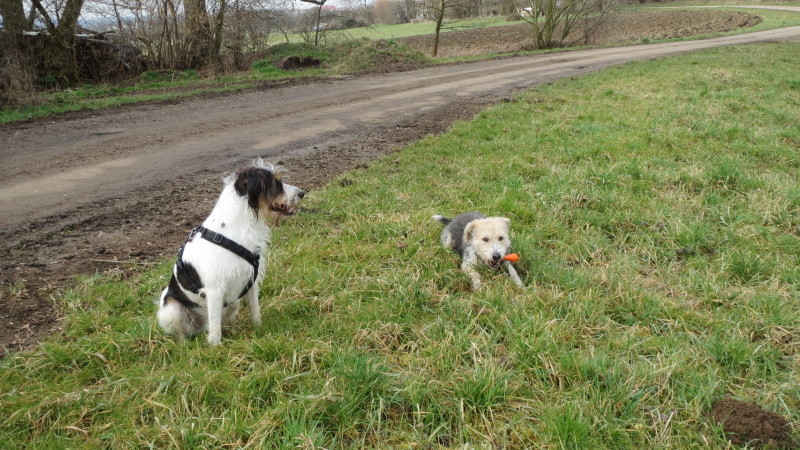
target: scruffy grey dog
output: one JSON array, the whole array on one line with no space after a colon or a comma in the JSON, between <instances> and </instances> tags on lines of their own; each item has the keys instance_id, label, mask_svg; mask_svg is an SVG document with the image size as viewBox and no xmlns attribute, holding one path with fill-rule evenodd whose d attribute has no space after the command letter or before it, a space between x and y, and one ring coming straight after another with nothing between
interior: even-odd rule
<instances>
[{"instance_id":1,"label":"scruffy grey dog","mask_svg":"<svg viewBox=\"0 0 800 450\"><path fill-rule=\"evenodd\" d=\"M492 268L498 268L503 262L511 279L518 287L522 288L523 284L511 263L502 259L505 255L510 253L511 242L509 237L510 219L501 217L488 217L477 211L462 214L452 219L439 215L434 215L433 218L445 225L440 238L443 246L456 251L462 259L461 269L470 277L473 290L478 290L481 286L480 274L474 269L477 264L485 264Z\"/></svg>"}]
</instances>

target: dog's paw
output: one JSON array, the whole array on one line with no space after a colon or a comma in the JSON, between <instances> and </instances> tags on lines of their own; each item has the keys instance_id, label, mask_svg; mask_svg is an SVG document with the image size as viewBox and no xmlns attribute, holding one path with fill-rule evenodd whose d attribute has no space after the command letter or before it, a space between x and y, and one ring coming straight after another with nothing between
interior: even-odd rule
<instances>
[{"instance_id":1,"label":"dog's paw","mask_svg":"<svg viewBox=\"0 0 800 450\"><path fill-rule=\"evenodd\" d=\"M207 340L209 344L213 346L217 346L221 344L221 335L219 335L209 334Z\"/></svg>"}]
</instances>

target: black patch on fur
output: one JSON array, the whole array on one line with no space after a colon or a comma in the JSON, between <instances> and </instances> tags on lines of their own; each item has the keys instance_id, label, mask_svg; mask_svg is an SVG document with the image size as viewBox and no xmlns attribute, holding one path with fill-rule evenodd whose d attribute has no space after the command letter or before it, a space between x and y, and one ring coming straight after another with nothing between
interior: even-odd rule
<instances>
[{"instance_id":1,"label":"black patch on fur","mask_svg":"<svg viewBox=\"0 0 800 450\"><path fill-rule=\"evenodd\" d=\"M195 294L198 294L203 285L198 273L196 269L189 263L182 261L177 268L177 281L182 288Z\"/></svg>"},{"instance_id":2,"label":"black patch on fur","mask_svg":"<svg viewBox=\"0 0 800 450\"><path fill-rule=\"evenodd\" d=\"M485 215L477 211L470 212L464 213L452 219L446 226L452 236L453 242L453 248L463 260L466 247L464 232L468 224L474 220L485 219Z\"/></svg>"},{"instance_id":3,"label":"black patch on fur","mask_svg":"<svg viewBox=\"0 0 800 450\"><path fill-rule=\"evenodd\" d=\"M257 215L258 211L260 198L264 197L269 200L273 199L284 192L283 183L279 180L275 178L273 172L264 168L254 167L249 167L237 171L234 187L237 193L243 197L247 197L249 206Z\"/></svg>"},{"instance_id":4,"label":"black patch on fur","mask_svg":"<svg viewBox=\"0 0 800 450\"><path fill-rule=\"evenodd\" d=\"M452 219L446 217L440 216L437 219L438 221L444 225L448 225L452 220Z\"/></svg>"},{"instance_id":5,"label":"black patch on fur","mask_svg":"<svg viewBox=\"0 0 800 450\"><path fill-rule=\"evenodd\" d=\"M167 292L164 298L165 305L168 298L173 299L185 307L190 308L196 308L200 306L200 305L190 300L181 287L178 281L174 274L170 280Z\"/></svg>"}]
</instances>

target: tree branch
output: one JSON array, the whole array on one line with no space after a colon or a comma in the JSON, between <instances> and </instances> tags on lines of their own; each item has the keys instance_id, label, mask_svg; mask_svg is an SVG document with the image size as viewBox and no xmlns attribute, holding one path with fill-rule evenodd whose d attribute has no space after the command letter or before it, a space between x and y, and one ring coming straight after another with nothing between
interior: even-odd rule
<instances>
[{"instance_id":1,"label":"tree branch","mask_svg":"<svg viewBox=\"0 0 800 450\"><path fill-rule=\"evenodd\" d=\"M46 27L48 31L53 32L55 28L55 26L46 10L44 8L39 0L31 0L32 4L42 17L45 23Z\"/></svg>"}]
</instances>

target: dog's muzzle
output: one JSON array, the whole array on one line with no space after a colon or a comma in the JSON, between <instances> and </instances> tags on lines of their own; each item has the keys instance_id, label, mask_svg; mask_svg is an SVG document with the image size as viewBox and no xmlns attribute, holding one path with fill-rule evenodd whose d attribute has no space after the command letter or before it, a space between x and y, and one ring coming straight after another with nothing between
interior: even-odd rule
<instances>
[{"instance_id":1,"label":"dog's muzzle","mask_svg":"<svg viewBox=\"0 0 800 450\"><path fill-rule=\"evenodd\" d=\"M502 260L502 255L499 253L495 253L493 254L492 255L492 259L490 259L486 260L487 265L488 265L492 268L498 268Z\"/></svg>"},{"instance_id":2,"label":"dog's muzzle","mask_svg":"<svg viewBox=\"0 0 800 450\"><path fill-rule=\"evenodd\" d=\"M285 216L290 216L296 214L297 211L295 207L284 204L279 205L271 205L270 208L271 210L279 213Z\"/></svg>"},{"instance_id":3,"label":"dog's muzzle","mask_svg":"<svg viewBox=\"0 0 800 450\"><path fill-rule=\"evenodd\" d=\"M306 191L300 190L296 194L296 201L289 203L283 203L276 205L271 205L270 208L273 211L281 214L285 216L291 216L297 213L297 209L296 207L300 200L304 198Z\"/></svg>"}]
</instances>

